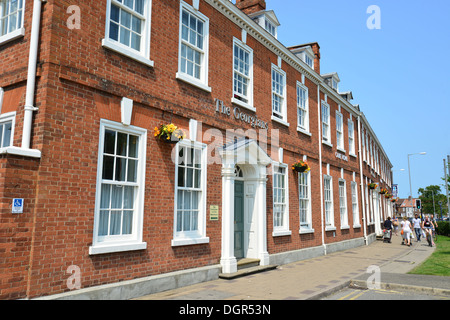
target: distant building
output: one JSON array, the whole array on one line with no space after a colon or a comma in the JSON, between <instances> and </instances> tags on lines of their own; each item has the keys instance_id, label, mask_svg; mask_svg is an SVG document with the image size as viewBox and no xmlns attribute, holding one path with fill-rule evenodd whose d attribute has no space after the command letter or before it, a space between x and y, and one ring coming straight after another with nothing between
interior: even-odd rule
<instances>
[{"instance_id":1,"label":"distant building","mask_svg":"<svg viewBox=\"0 0 450 320\"><path fill-rule=\"evenodd\" d=\"M406 217L410 218L414 217L415 214L420 214L420 210L415 207L415 204L417 199L413 197L412 201L411 199L399 199L396 203L398 207L398 214L402 216L402 217L406 216Z\"/></svg>"}]
</instances>

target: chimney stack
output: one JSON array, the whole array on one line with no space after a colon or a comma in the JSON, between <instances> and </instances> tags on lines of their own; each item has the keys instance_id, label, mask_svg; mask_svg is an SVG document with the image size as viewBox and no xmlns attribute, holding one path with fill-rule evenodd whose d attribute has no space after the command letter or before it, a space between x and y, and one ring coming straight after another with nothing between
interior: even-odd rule
<instances>
[{"instance_id":1,"label":"chimney stack","mask_svg":"<svg viewBox=\"0 0 450 320\"><path fill-rule=\"evenodd\" d=\"M265 0L236 0L236 6L247 15L257 12L266 10L266 4Z\"/></svg>"},{"instance_id":2,"label":"chimney stack","mask_svg":"<svg viewBox=\"0 0 450 320\"><path fill-rule=\"evenodd\" d=\"M316 43L318 42L310 44L313 51L315 56L314 63L314 69L320 76L320 57L321 59L320 51L320 47L318 43Z\"/></svg>"}]
</instances>

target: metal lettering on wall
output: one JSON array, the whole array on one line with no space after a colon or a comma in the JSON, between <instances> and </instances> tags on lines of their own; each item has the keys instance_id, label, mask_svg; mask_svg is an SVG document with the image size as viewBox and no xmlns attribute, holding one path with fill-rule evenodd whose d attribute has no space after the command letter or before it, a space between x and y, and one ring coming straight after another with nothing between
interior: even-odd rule
<instances>
[{"instance_id":1,"label":"metal lettering on wall","mask_svg":"<svg viewBox=\"0 0 450 320\"><path fill-rule=\"evenodd\" d=\"M338 152L335 153L336 158L343 159L341 160L348 161L348 157L347 156L342 154Z\"/></svg>"},{"instance_id":2,"label":"metal lettering on wall","mask_svg":"<svg viewBox=\"0 0 450 320\"><path fill-rule=\"evenodd\" d=\"M222 101L218 99L215 100L216 104L216 112L222 114L223 114L229 117L233 115L234 119L243 121L244 122L249 124L254 128L268 129L268 123L263 121L260 119L258 119L256 115L253 116L241 111L242 110L238 107L234 107L232 112L230 107L228 107L224 105L223 101Z\"/></svg>"}]
</instances>

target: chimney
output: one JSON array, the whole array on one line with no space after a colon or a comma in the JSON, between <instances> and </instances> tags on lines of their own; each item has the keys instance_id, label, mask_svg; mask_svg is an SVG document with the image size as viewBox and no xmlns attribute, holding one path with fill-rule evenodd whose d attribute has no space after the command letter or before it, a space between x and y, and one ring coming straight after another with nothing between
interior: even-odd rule
<instances>
[{"instance_id":1,"label":"chimney","mask_svg":"<svg viewBox=\"0 0 450 320\"><path fill-rule=\"evenodd\" d=\"M314 63L314 69L319 75L321 74L320 71L320 47L318 43L316 42L311 44L311 47L313 51L315 56Z\"/></svg>"},{"instance_id":2,"label":"chimney","mask_svg":"<svg viewBox=\"0 0 450 320\"><path fill-rule=\"evenodd\" d=\"M236 0L236 6L242 11L246 14L249 15L249 14L261 11L265 11L266 9L266 4L265 0Z\"/></svg>"}]
</instances>

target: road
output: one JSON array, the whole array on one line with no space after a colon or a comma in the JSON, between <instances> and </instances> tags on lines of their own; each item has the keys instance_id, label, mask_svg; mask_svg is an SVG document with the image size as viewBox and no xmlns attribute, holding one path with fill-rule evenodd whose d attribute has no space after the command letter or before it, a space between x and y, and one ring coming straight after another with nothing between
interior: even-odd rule
<instances>
[{"instance_id":1,"label":"road","mask_svg":"<svg viewBox=\"0 0 450 320\"><path fill-rule=\"evenodd\" d=\"M364 289L366 290L350 288L350 287L342 290L322 299L323 300L441 300L450 300L449 296L430 295L412 290L407 291L405 290L398 290L376 289Z\"/></svg>"}]
</instances>

